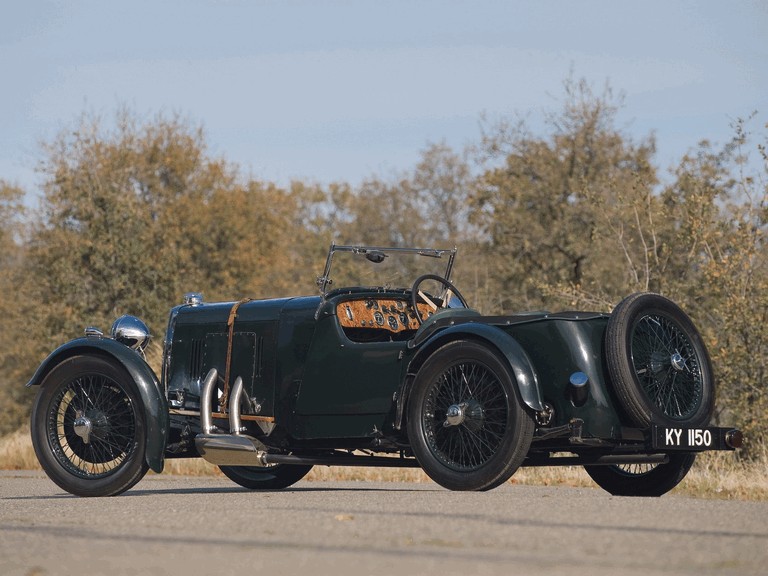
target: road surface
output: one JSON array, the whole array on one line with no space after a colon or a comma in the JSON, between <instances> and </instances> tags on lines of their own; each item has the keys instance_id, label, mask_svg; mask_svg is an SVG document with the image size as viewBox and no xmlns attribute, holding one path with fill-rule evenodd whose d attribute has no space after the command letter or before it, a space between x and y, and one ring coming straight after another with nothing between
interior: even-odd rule
<instances>
[{"instance_id":1,"label":"road surface","mask_svg":"<svg viewBox=\"0 0 768 576\"><path fill-rule=\"evenodd\" d=\"M76 498L63 492L39 472L0 472L0 572L1 576L184 575L367 575L410 576L418 574L476 576L488 574L567 576L636 575L768 575L768 503L704 500L669 495L658 499L613 497L598 489L507 485L486 493L451 493L433 484L302 482L282 492L249 492L222 478L194 478L151 474L123 496L95 499Z\"/></svg>"}]
</instances>

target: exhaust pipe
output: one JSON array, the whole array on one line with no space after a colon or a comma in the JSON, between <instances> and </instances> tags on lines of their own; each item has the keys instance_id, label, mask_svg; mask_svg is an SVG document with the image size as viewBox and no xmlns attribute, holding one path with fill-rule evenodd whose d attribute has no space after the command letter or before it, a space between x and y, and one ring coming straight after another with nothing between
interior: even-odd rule
<instances>
[{"instance_id":1,"label":"exhaust pipe","mask_svg":"<svg viewBox=\"0 0 768 576\"><path fill-rule=\"evenodd\" d=\"M240 403L243 390L243 383L242 378L238 376L236 379L230 394L229 411L230 433L234 435L239 435L246 429L241 425L240 410Z\"/></svg>"},{"instance_id":2,"label":"exhaust pipe","mask_svg":"<svg viewBox=\"0 0 768 576\"><path fill-rule=\"evenodd\" d=\"M202 434L210 434L218 429L212 424L211 403L213 392L218 376L217 370L213 367L208 373L204 381L202 389L201 408L201 426Z\"/></svg>"},{"instance_id":3,"label":"exhaust pipe","mask_svg":"<svg viewBox=\"0 0 768 576\"><path fill-rule=\"evenodd\" d=\"M213 368L208 373L203 384L201 403L201 433L195 437L195 446L201 457L215 465L254 466L262 467L267 465L265 461L266 447L255 438L243 434L240 416L240 401L243 390L243 383L241 377L237 378L231 393L229 409L230 434L219 432L217 427L212 423L212 416L211 403L218 376L217 370Z\"/></svg>"}]
</instances>

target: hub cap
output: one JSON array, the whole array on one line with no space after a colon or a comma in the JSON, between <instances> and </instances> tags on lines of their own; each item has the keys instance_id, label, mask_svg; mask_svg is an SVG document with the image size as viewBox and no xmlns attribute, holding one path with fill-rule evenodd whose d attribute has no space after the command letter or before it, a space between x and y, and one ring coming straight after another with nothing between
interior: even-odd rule
<instances>
[{"instance_id":1,"label":"hub cap","mask_svg":"<svg viewBox=\"0 0 768 576\"><path fill-rule=\"evenodd\" d=\"M85 417L81 411L76 411L77 416L73 423L74 432L80 437L85 444L90 444L90 437L93 426L91 420Z\"/></svg>"}]
</instances>

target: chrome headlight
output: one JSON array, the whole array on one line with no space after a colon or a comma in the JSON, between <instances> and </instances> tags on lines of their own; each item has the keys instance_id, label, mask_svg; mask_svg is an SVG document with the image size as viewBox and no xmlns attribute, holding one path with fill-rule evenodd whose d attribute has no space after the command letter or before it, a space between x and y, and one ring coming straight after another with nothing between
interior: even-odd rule
<instances>
[{"instance_id":1,"label":"chrome headlight","mask_svg":"<svg viewBox=\"0 0 768 576\"><path fill-rule=\"evenodd\" d=\"M129 347L129 348L143 352L149 342L151 335L145 323L136 317L128 315L125 315L118 318L113 324L111 330L111 335L113 339Z\"/></svg>"}]
</instances>

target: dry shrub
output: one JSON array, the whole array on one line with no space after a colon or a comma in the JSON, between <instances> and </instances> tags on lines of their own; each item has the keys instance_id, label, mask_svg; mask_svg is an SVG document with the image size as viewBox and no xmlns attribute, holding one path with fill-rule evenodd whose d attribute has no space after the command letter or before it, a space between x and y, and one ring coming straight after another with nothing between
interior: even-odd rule
<instances>
[{"instance_id":1,"label":"dry shrub","mask_svg":"<svg viewBox=\"0 0 768 576\"><path fill-rule=\"evenodd\" d=\"M0 470L40 470L41 468L37 460L31 441L29 429L27 428L5 436L0 437Z\"/></svg>"}]
</instances>

